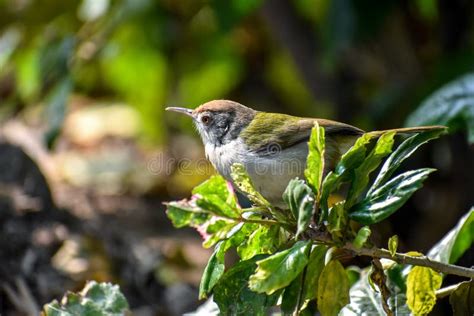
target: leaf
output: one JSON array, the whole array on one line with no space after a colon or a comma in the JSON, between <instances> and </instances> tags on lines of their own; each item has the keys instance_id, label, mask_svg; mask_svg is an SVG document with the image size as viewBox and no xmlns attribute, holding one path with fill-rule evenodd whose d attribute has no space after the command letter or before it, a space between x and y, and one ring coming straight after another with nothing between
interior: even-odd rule
<instances>
[{"instance_id":1,"label":"leaf","mask_svg":"<svg viewBox=\"0 0 474 316\"><path fill-rule=\"evenodd\" d=\"M410 156L422 145L446 132L446 128L439 128L441 129L431 130L424 132L418 133L408 138L400 144L392 154L387 158L382 167L368 193L369 195L377 188L386 182L386 181L401 164L404 160Z\"/></svg>"},{"instance_id":2,"label":"leaf","mask_svg":"<svg viewBox=\"0 0 474 316\"><path fill-rule=\"evenodd\" d=\"M307 252L310 242L308 241L297 241L291 248L277 253L267 258L257 262L258 267L253 275L249 278L249 286L251 290L260 293L264 292L270 295L276 291L290 284L301 272L308 263L308 256Z\"/></svg>"},{"instance_id":3,"label":"leaf","mask_svg":"<svg viewBox=\"0 0 474 316\"><path fill-rule=\"evenodd\" d=\"M432 309L436 302L436 298L435 291L439 289L442 282L442 278L441 274L436 272L430 268L418 266L414 266L410 271L407 278L407 302L408 306L414 315L427 315Z\"/></svg>"},{"instance_id":4,"label":"leaf","mask_svg":"<svg viewBox=\"0 0 474 316\"><path fill-rule=\"evenodd\" d=\"M359 137L356 142L341 158L341 159L336 166L335 170L329 173L323 180L320 202L320 207L322 211L320 222L327 219L328 212L328 199L331 193L337 190L341 184L350 180L354 169L358 167L364 160L366 156L366 147L375 136L374 134L367 133Z\"/></svg>"},{"instance_id":5,"label":"leaf","mask_svg":"<svg viewBox=\"0 0 474 316\"><path fill-rule=\"evenodd\" d=\"M302 289L302 283L304 272L301 272L284 290L282 297L281 309L284 315L292 315L298 307L299 300Z\"/></svg>"},{"instance_id":6,"label":"leaf","mask_svg":"<svg viewBox=\"0 0 474 316\"><path fill-rule=\"evenodd\" d=\"M398 236L396 235L394 235L390 237L388 241L388 249L391 255L394 256L397 250L398 246Z\"/></svg>"},{"instance_id":7,"label":"leaf","mask_svg":"<svg viewBox=\"0 0 474 316\"><path fill-rule=\"evenodd\" d=\"M82 315L95 315L99 316L116 315L124 315L128 310L128 304L123 294L121 293L118 285L113 285L109 283L98 283L94 281L89 281L80 293L74 293L70 292L65 295L61 301L61 303L55 300L52 302L45 305L43 310L45 316L59 316Z\"/></svg>"},{"instance_id":8,"label":"leaf","mask_svg":"<svg viewBox=\"0 0 474 316\"><path fill-rule=\"evenodd\" d=\"M296 236L299 236L303 232L304 232L309 225L313 214L314 208L315 198L313 192L309 186L302 180L296 179L291 180L288 185L283 195L283 199L289 207L293 215L297 222L297 231Z\"/></svg>"},{"instance_id":9,"label":"leaf","mask_svg":"<svg viewBox=\"0 0 474 316\"><path fill-rule=\"evenodd\" d=\"M270 203L255 189L252 182L243 165L238 163L236 163L231 166L231 176L234 182L241 191L246 194L250 201L255 204L266 207L271 207Z\"/></svg>"},{"instance_id":10,"label":"leaf","mask_svg":"<svg viewBox=\"0 0 474 316\"><path fill-rule=\"evenodd\" d=\"M321 245L317 245L313 247L310 255L305 277L304 281L303 300L303 308L307 305L310 300L317 298L318 292L318 287L319 279L322 269L324 268L326 251L327 251L327 246Z\"/></svg>"},{"instance_id":11,"label":"leaf","mask_svg":"<svg viewBox=\"0 0 474 316\"><path fill-rule=\"evenodd\" d=\"M248 286L248 279L254 272L257 267L256 262L265 256L256 256L249 260L242 261L236 264L224 274L215 286L214 291L214 301L218 304L221 315L264 315L268 308L275 305L280 293L277 292L270 296L262 293L256 293L250 290Z\"/></svg>"},{"instance_id":12,"label":"leaf","mask_svg":"<svg viewBox=\"0 0 474 316\"><path fill-rule=\"evenodd\" d=\"M197 196L196 203L199 206L204 209L215 213L218 215L222 215L228 217L235 218L239 217L240 212L238 206L236 197L233 191L229 189L228 184L222 176L213 176L192 190L193 194Z\"/></svg>"},{"instance_id":13,"label":"leaf","mask_svg":"<svg viewBox=\"0 0 474 316\"><path fill-rule=\"evenodd\" d=\"M452 307L454 316L474 315L474 281L473 280L460 283L458 287L450 294L449 301Z\"/></svg>"},{"instance_id":14,"label":"leaf","mask_svg":"<svg viewBox=\"0 0 474 316\"><path fill-rule=\"evenodd\" d=\"M209 214L204 212L198 207L186 200L175 202L170 202L166 204L167 208L166 212L168 217L176 228L179 228L187 226L196 227L202 224L212 216Z\"/></svg>"},{"instance_id":15,"label":"leaf","mask_svg":"<svg viewBox=\"0 0 474 316\"><path fill-rule=\"evenodd\" d=\"M380 136L374 148L361 164L354 171L354 177L349 190L346 201L345 205L345 209L349 209L357 200L362 192L366 187L369 181L369 177L371 173L378 167L384 157L390 154L394 141L395 132L386 132Z\"/></svg>"},{"instance_id":16,"label":"leaf","mask_svg":"<svg viewBox=\"0 0 474 316\"><path fill-rule=\"evenodd\" d=\"M325 130L321 126L320 128L316 120L315 125L312 129L309 142L308 143L309 152L307 157L306 168L304 172L305 177L309 185L313 190L318 200L321 193L321 185L323 176L324 168L325 137Z\"/></svg>"},{"instance_id":17,"label":"leaf","mask_svg":"<svg viewBox=\"0 0 474 316\"><path fill-rule=\"evenodd\" d=\"M218 220L213 223L206 226L206 234L205 239L203 243L203 248L209 248L213 246L221 240L227 239L235 234L241 229L244 224L243 222L231 222L224 220Z\"/></svg>"},{"instance_id":18,"label":"leaf","mask_svg":"<svg viewBox=\"0 0 474 316\"><path fill-rule=\"evenodd\" d=\"M199 290L199 299L204 299L211 292L213 288L222 276L225 268L224 259L226 248L226 241L222 241L217 244L213 253L209 259L208 263L204 270L201 280Z\"/></svg>"},{"instance_id":19,"label":"leaf","mask_svg":"<svg viewBox=\"0 0 474 316\"><path fill-rule=\"evenodd\" d=\"M435 124L440 125L446 125L455 130L462 126L461 123L467 128L468 134L468 140L471 144L474 143L474 74L467 74L445 85L428 97L418 108L418 109L409 116L406 122L407 126L431 125Z\"/></svg>"},{"instance_id":20,"label":"leaf","mask_svg":"<svg viewBox=\"0 0 474 316\"><path fill-rule=\"evenodd\" d=\"M323 269L319 278L317 302L318 304L318 309L322 316L336 316L343 307L349 303L349 279L341 263L337 260L331 260Z\"/></svg>"},{"instance_id":21,"label":"leaf","mask_svg":"<svg viewBox=\"0 0 474 316\"><path fill-rule=\"evenodd\" d=\"M355 238L354 239L353 244L356 249L359 249L363 247L367 241L371 234L371 231L369 227L367 226L363 226L365 227L360 228Z\"/></svg>"},{"instance_id":22,"label":"leaf","mask_svg":"<svg viewBox=\"0 0 474 316\"><path fill-rule=\"evenodd\" d=\"M397 176L382 186L366 196L363 201L353 206L349 212L349 217L354 220L366 225L370 225L381 221L388 217L401 207L411 196L415 191L421 188L423 182L434 169L425 168L406 172Z\"/></svg>"},{"instance_id":23,"label":"leaf","mask_svg":"<svg viewBox=\"0 0 474 316\"><path fill-rule=\"evenodd\" d=\"M251 235L242 242L237 248L237 252L242 260L246 260L251 258L259 254L269 254L275 252L279 243L279 239L280 227L275 225L269 227L267 226L260 226L250 234Z\"/></svg>"},{"instance_id":24,"label":"leaf","mask_svg":"<svg viewBox=\"0 0 474 316\"><path fill-rule=\"evenodd\" d=\"M369 269L364 269L361 273L360 279L350 288L350 303L344 307L339 315L344 316L375 315L385 315L385 314L382 304L382 298L379 292L374 291L369 282ZM406 298L404 292L392 287L390 289L392 293L393 293L389 299L389 306L392 310L397 311L397 315L409 315L410 311L406 305Z\"/></svg>"},{"instance_id":25,"label":"leaf","mask_svg":"<svg viewBox=\"0 0 474 316\"><path fill-rule=\"evenodd\" d=\"M329 214L327 222L327 228L333 238L337 241L342 241L345 234L348 221L347 215L344 209L344 201L337 203L333 205L329 211Z\"/></svg>"},{"instance_id":26,"label":"leaf","mask_svg":"<svg viewBox=\"0 0 474 316\"><path fill-rule=\"evenodd\" d=\"M474 241L474 208L470 208L472 209L460 219L455 227L446 234L444 238L440 241L429 251L427 255L430 259L442 262L443 263L455 263L472 244Z\"/></svg>"}]
</instances>

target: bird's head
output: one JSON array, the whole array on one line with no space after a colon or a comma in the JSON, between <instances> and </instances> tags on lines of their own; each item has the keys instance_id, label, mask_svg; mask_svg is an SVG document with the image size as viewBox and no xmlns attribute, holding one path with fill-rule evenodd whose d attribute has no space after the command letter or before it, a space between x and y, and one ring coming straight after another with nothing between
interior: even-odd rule
<instances>
[{"instance_id":1,"label":"bird's head","mask_svg":"<svg viewBox=\"0 0 474 316\"><path fill-rule=\"evenodd\" d=\"M202 139L205 144L209 143L218 146L228 143L238 137L240 133L253 119L258 111L254 110L234 101L224 100L215 100L203 104L193 110L192 109L177 107L169 107L165 110L172 111L184 114L192 118L197 128Z\"/></svg>"}]
</instances>

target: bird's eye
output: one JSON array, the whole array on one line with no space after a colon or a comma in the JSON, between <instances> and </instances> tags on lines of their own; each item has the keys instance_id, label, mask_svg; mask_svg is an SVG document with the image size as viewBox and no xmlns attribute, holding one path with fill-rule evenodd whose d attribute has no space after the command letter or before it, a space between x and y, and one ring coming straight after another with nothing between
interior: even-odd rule
<instances>
[{"instance_id":1,"label":"bird's eye","mask_svg":"<svg viewBox=\"0 0 474 316\"><path fill-rule=\"evenodd\" d=\"M211 119L209 115L203 115L201 118L201 122L205 125L208 125L209 124Z\"/></svg>"}]
</instances>

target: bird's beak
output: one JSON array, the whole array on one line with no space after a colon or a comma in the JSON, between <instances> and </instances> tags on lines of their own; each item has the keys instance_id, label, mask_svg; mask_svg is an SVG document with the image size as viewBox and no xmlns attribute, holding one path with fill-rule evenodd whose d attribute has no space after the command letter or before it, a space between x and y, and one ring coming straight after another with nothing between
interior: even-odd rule
<instances>
[{"instance_id":1,"label":"bird's beak","mask_svg":"<svg viewBox=\"0 0 474 316\"><path fill-rule=\"evenodd\" d=\"M184 114L188 116L193 117L193 110L191 109L179 107L167 107L165 110Z\"/></svg>"}]
</instances>

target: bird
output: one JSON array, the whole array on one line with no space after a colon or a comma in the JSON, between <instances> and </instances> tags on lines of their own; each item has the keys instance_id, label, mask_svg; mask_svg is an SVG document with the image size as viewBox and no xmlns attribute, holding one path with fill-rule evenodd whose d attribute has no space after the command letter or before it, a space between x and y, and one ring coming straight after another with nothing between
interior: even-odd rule
<instances>
[{"instance_id":1,"label":"bird","mask_svg":"<svg viewBox=\"0 0 474 316\"><path fill-rule=\"evenodd\" d=\"M358 138L365 133L363 130L348 124L326 119L300 117L279 113L273 113L258 111L237 102L229 100L214 100L205 103L194 109L179 107L167 107L166 110L183 114L192 118L204 145L206 157L218 172L227 180L232 182L231 171L231 166L236 163L243 164L256 190L269 202L277 208L287 208L282 196L290 180L296 178L303 179L309 150L307 144L316 121L325 130L324 175L333 169L344 153L348 151ZM413 133L444 127L436 126L423 126L410 128L401 128L390 130L399 133ZM376 135L382 135L384 131L377 131Z\"/></svg>"}]
</instances>

